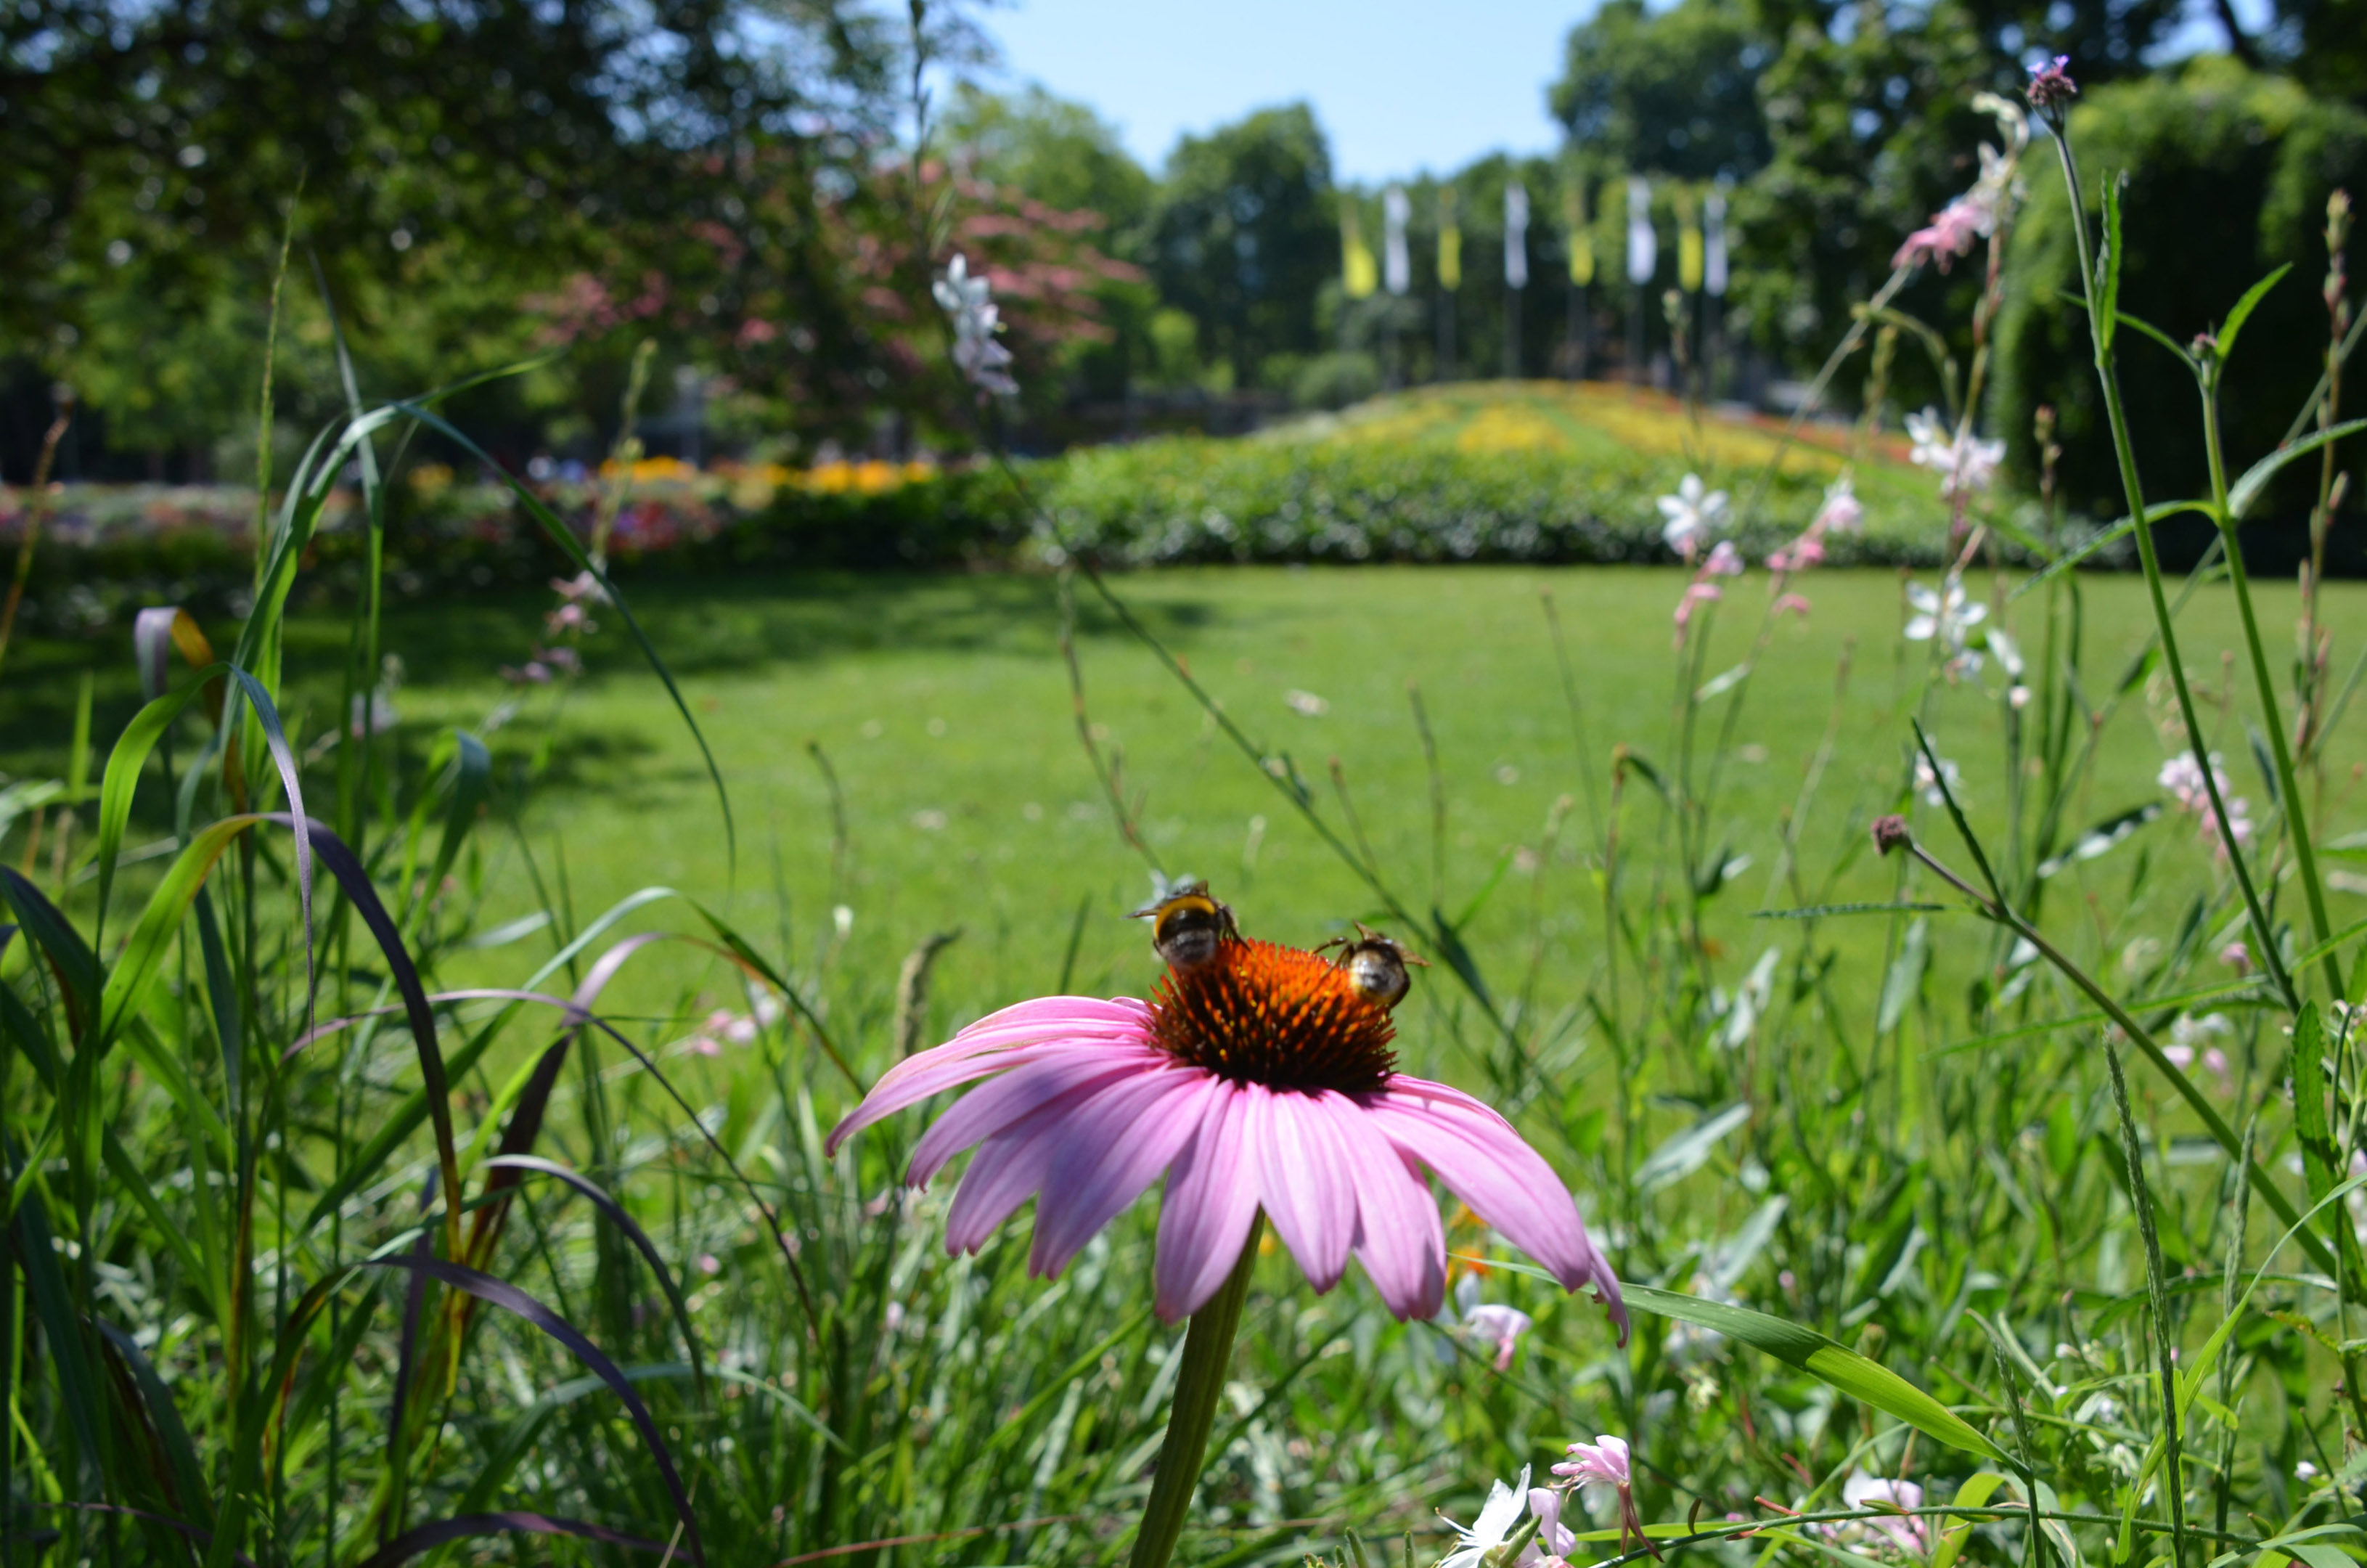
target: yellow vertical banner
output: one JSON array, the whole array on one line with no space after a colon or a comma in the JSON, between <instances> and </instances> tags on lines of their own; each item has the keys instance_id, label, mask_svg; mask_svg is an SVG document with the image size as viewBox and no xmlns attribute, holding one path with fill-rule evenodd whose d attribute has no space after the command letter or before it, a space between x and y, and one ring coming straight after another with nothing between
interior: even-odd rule
<instances>
[{"instance_id":1,"label":"yellow vertical banner","mask_svg":"<svg viewBox=\"0 0 2367 1568\"><path fill-rule=\"evenodd\" d=\"M1679 246L1679 283L1689 293L1701 291L1704 275L1704 246L1695 195L1692 190L1679 187L1676 198L1680 225Z\"/></svg>"},{"instance_id":2,"label":"yellow vertical banner","mask_svg":"<svg viewBox=\"0 0 2367 1568\"><path fill-rule=\"evenodd\" d=\"M1586 287L1592 282L1595 271L1595 259L1589 221L1584 176L1573 167L1567 174L1564 188L1564 222L1569 280L1574 286Z\"/></svg>"},{"instance_id":3,"label":"yellow vertical banner","mask_svg":"<svg viewBox=\"0 0 2367 1568\"><path fill-rule=\"evenodd\" d=\"M1457 213L1457 194L1455 187L1448 185L1441 187L1438 196L1439 225L1437 267L1441 288L1450 291L1458 290L1461 280L1461 257L1462 239Z\"/></svg>"},{"instance_id":4,"label":"yellow vertical banner","mask_svg":"<svg viewBox=\"0 0 2367 1568\"><path fill-rule=\"evenodd\" d=\"M1353 194L1343 192L1341 197L1341 224L1344 291L1350 300L1363 300L1376 293L1378 284L1378 268L1375 256L1362 235L1359 212Z\"/></svg>"}]
</instances>

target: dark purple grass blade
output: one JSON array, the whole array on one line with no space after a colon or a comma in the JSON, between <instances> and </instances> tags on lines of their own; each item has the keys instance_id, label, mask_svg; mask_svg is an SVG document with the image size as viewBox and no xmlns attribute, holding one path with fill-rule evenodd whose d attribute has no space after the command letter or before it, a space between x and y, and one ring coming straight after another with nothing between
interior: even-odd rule
<instances>
[{"instance_id":1,"label":"dark purple grass blade","mask_svg":"<svg viewBox=\"0 0 2367 1568\"><path fill-rule=\"evenodd\" d=\"M420 1323L424 1314L427 1275L415 1271L408 1278L399 1339L398 1362L390 1412L386 1450L396 1472L392 1495L399 1507L408 1457L405 1430L410 1392L414 1381ZM432 1171L423 1187L418 1211L425 1214L434 1202L437 1187L437 1174ZM413 1247L413 1258L432 1257L432 1233L423 1230ZM383 1548L393 1522L394 1506L380 1514L379 1544Z\"/></svg>"},{"instance_id":2,"label":"dark purple grass blade","mask_svg":"<svg viewBox=\"0 0 2367 1568\"><path fill-rule=\"evenodd\" d=\"M667 1545L585 1522L525 1511L515 1510L461 1516L416 1528L387 1543L357 1568L391 1568L436 1547L455 1541L505 1532L570 1536L650 1553L667 1552Z\"/></svg>"},{"instance_id":3,"label":"dark purple grass blade","mask_svg":"<svg viewBox=\"0 0 2367 1568\"><path fill-rule=\"evenodd\" d=\"M435 1131L444 1191L453 1199L445 1205L447 1253L457 1256L460 1250L459 1161L449 1103L449 1090L431 1009L422 982L398 931L364 869L349 847L326 825L307 817L298 838L309 838L314 853L334 876L379 946L402 998L418 1056L428 1114ZM265 819L295 829L298 820L287 813L270 813Z\"/></svg>"},{"instance_id":4,"label":"dark purple grass blade","mask_svg":"<svg viewBox=\"0 0 2367 1568\"><path fill-rule=\"evenodd\" d=\"M628 1238L649 1263L671 1305L686 1345L697 1392L703 1403L707 1397L707 1385L697 1341L686 1301L658 1250L645 1232L613 1197L578 1172L543 1157L505 1152L487 1161L488 1166L500 1170L538 1172L557 1178L594 1203ZM563 1051L563 1046L554 1046L549 1055Z\"/></svg>"},{"instance_id":5,"label":"dark purple grass blade","mask_svg":"<svg viewBox=\"0 0 2367 1568\"><path fill-rule=\"evenodd\" d=\"M542 1054L511 1113L497 1152L498 1156L525 1156L538 1138L549 1098L581 1026L572 1025ZM478 1210L471 1226L466 1260L479 1263L486 1262L506 1220L509 1205L507 1195L518 1186L520 1179L514 1172L497 1168L487 1178L481 1193L489 1201ZM504 1165L502 1157L488 1163L496 1168Z\"/></svg>"},{"instance_id":6,"label":"dark purple grass blade","mask_svg":"<svg viewBox=\"0 0 2367 1568\"><path fill-rule=\"evenodd\" d=\"M394 1256L368 1260L367 1267L402 1268L417 1271L522 1317L571 1351L618 1395L649 1448L682 1523L692 1562L705 1568L704 1548L690 1503L669 1449L647 1407L614 1362L587 1338L542 1302L518 1288L476 1269L438 1258Z\"/></svg>"}]
</instances>

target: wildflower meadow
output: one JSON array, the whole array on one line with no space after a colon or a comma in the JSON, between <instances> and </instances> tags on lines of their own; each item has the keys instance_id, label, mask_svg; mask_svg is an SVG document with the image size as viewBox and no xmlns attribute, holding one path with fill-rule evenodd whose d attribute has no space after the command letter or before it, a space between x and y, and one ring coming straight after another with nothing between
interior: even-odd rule
<instances>
[{"instance_id":1,"label":"wildflower meadow","mask_svg":"<svg viewBox=\"0 0 2367 1568\"><path fill-rule=\"evenodd\" d=\"M251 487L196 495L51 488L70 402L6 513L16 564L0 632L1 1564L1075 1563L1598 1568L1692 1557L1730 1568L2348 1568L2367 1550L2367 999L2366 592L2327 570L2349 530L2350 200L2313 210L2315 256L2212 304L2202 331L2123 310L2149 187L2094 154L2072 61L2043 57L2016 94L1963 91L1960 194L1898 234L1781 413L1722 409L1686 290L1669 290L1670 389L1445 384L1248 436L1165 434L1059 456L1031 449L1025 401L1051 352L1012 324L1070 273L1006 269L949 216L914 6L911 146L862 170L911 194L861 254L919 258L911 331L964 446L891 459L659 458L646 350L614 391L621 419L593 461L511 460L468 416L480 381L552 376L548 357L393 400L363 396L334 312L321 341L349 393L282 463L266 381ZM2067 229L2077 355L2023 428L1999 426L1999 367L2039 223ZM2316 383L2264 446L2222 394L2277 306L2309 294ZM2101 510L2074 490L2063 409L2120 483ZM2272 571L2247 523L2298 501L2306 548ZM2196 494L2147 493L2159 449L2202 453Z\"/></svg>"}]
</instances>

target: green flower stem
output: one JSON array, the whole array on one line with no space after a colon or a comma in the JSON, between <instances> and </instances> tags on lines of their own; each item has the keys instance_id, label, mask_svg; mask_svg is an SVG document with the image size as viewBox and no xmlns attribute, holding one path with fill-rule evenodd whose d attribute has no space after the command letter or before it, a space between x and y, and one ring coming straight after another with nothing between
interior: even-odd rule
<instances>
[{"instance_id":1,"label":"green flower stem","mask_svg":"<svg viewBox=\"0 0 2367 1568\"><path fill-rule=\"evenodd\" d=\"M2248 910L2258 957L2291 1012L2299 1014L2300 997L2274 941L2273 930L2241 850L2236 844L2180 653L2137 471L2125 410L2119 389L2111 324L2103 319L2098 288L2093 239L2089 229L2076 164L2065 124L2050 118L2065 180L2099 381L2162 648L2193 756L2197 760L2219 832Z\"/></svg>"},{"instance_id":2,"label":"green flower stem","mask_svg":"<svg viewBox=\"0 0 2367 1568\"><path fill-rule=\"evenodd\" d=\"M2207 459L2213 492L2213 512L2224 542L2230 579L2245 634L2264 724L2269 733L2284 818L2293 846L2311 923L2314 944L2327 949L2323 960L2330 994L2339 999L2346 994L2339 957L2327 941L2330 927L2309 825L2301 800L2292 754L2249 594L2248 576L2237 537L2237 520L2231 509L2216 400L2220 368L2214 354L2200 375Z\"/></svg>"},{"instance_id":3,"label":"green flower stem","mask_svg":"<svg viewBox=\"0 0 2367 1568\"><path fill-rule=\"evenodd\" d=\"M1974 903L1983 915L2013 930L2104 1012L2161 1074L2203 1123L2214 1141L2235 1161L2246 1160L2246 1145L2217 1109L2169 1059L2149 1031L2113 996L2009 904L1975 888L1910 836L1904 845L1913 858ZM2301 1229L2302 1214L2254 1160L2243 1166L2252 1191L2267 1204L2282 1223L2297 1231L2296 1238L2314 1261L2332 1276L2340 1272L2333 1254L2315 1230Z\"/></svg>"},{"instance_id":4,"label":"green flower stem","mask_svg":"<svg viewBox=\"0 0 2367 1568\"><path fill-rule=\"evenodd\" d=\"M1253 1271L1264 1223L1262 1210L1252 1223L1234 1271L1217 1295L1190 1318L1165 1437L1158 1460L1154 1481L1129 1561L1129 1568L1165 1568L1178 1540L1204 1464L1205 1451L1221 1398L1232 1348Z\"/></svg>"}]
</instances>

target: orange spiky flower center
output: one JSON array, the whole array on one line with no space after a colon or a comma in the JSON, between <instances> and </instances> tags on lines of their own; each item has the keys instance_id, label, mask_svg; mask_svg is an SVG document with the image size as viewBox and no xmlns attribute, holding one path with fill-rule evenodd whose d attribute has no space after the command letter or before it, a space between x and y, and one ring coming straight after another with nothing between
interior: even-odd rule
<instances>
[{"instance_id":1,"label":"orange spiky flower center","mask_svg":"<svg viewBox=\"0 0 2367 1568\"><path fill-rule=\"evenodd\" d=\"M1356 988L1346 971L1315 953L1261 941L1235 938L1221 942L1213 960L1192 970L1168 971L1153 990L1155 1042L1180 1060L1237 1082L1254 1082L1276 1089L1334 1089L1350 1093L1377 1089L1394 1072L1393 1027L1388 1013Z\"/></svg>"}]
</instances>

